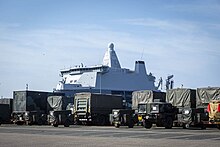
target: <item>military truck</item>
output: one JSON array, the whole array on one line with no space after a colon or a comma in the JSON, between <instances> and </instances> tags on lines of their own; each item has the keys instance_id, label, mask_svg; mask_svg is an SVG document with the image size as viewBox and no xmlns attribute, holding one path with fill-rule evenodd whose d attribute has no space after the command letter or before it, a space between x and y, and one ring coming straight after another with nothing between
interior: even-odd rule
<instances>
[{"instance_id":1,"label":"military truck","mask_svg":"<svg viewBox=\"0 0 220 147\"><path fill-rule=\"evenodd\" d=\"M175 89L171 89L167 91L166 97L166 101L170 103L175 107L176 107L177 111L176 119L174 121L174 125L177 126L181 126L184 128L189 128L190 126L197 127L201 127L201 129L205 129L206 127L202 120L203 120L206 114L203 112L205 112L204 109L196 107L197 99L196 95L196 91L195 89L183 88L179 88Z\"/></svg>"},{"instance_id":2,"label":"military truck","mask_svg":"<svg viewBox=\"0 0 220 147\"><path fill-rule=\"evenodd\" d=\"M64 125L65 127L69 127L69 125L73 124L73 98L68 97L64 96L49 96L47 99L48 104L48 108L50 111L48 116L48 120L49 124L55 127L58 127L58 125Z\"/></svg>"},{"instance_id":3,"label":"military truck","mask_svg":"<svg viewBox=\"0 0 220 147\"><path fill-rule=\"evenodd\" d=\"M175 118L175 109L172 105L171 103L163 102L156 102L156 101L151 103L145 104L139 104L139 114L142 114L142 118L144 123L144 127L147 129L151 128L152 126L152 124L156 124L157 127L164 127L167 129L171 129L173 125L173 121Z\"/></svg>"},{"instance_id":4,"label":"military truck","mask_svg":"<svg viewBox=\"0 0 220 147\"><path fill-rule=\"evenodd\" d=\"M123 107L123 98L122 96L114 95L103 94L91 93L76 93L74 99L74 115L75 123L78 124L83 124L90 125L88 124L99 125L106 125L110 124L109 120L109 116L111 113L113 109L122 109Z\"/></svg>"},{"instance_id":5,"label":"military truck","mask_svg":"<svg viewBox=\"0 0 220 147\"><path fill-rule=\"evenodd\" d=\"M113 109L112 112L112 114L110 114L110 123L116 127L117 128L119 128L121 126L128 126L129 128L133 128L134 125L137 121L137 117L135 117L135 113L134 112L136 111L129 109Z\"/></svg>"},{"instance_id":6,"label":"military truck","mask_svg":"<svg viewBox=\"0 0 220 147\"><path fill-rule=\"evenodd\" d=\"M46 92L38 91L30 91L27 90L23 91L14 91L13 94L13 106L12 119L13 123L20 125L26 124L28 125L39 124L37 125L47 124L47 113L48 115L47 106L47 97L51 95L64 95L61 93Z\"/></svg>"},{"instance_id":7,"label":"military truck","mask_svg":"<svg viewBox=\"0 0 220 147\"><path fill-rule=\"evenodd\" d=\"M137 122L135 122L139 125L144 125L146 116L150 113L150 106L149 104L154 102L155 101L165 102L166 94L166 93L158 91L148 90L143 90L139 91L134 91L132 94L132 109L135 110L135 115L137 118Z\"/></svg>"},{"instance_id":8,"label":"military truck","mask_svg":"<svg viewBox=\"0 0 220 147\"><path fill-rule=\"evenodd\" d=\"M0 104L0 125L4 123L10 123L10 108L9 104Z\"/></svg>"},{"instance_id":9,"label":"military truck","mask_svg":"<svg viewBox=\"0 0 220 147\"><path fill-rule=\"evenodd\" d=\"M197 88L197 102L196 104L197 108L201 109L205 112L203 112L203 117L202 119L203 123L209 126L210 125L217 125L218 129L219 127L219 120L218 105L220 98L220 87L208 87L204 88Z\"/></svg>"}]
</instances>

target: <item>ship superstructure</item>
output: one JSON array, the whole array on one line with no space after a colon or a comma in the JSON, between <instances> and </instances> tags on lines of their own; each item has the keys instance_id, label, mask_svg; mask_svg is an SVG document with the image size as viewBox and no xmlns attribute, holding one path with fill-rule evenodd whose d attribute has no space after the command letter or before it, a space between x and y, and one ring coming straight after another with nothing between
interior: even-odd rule
<instances>
[{"instance_id":1,"label":"ship superstructure","mask_svg":"<svg viewBox=\"0 0 220 147\"><path fill-rule=\"evenodd\" d=\"M98 93L121 94L126 97L130 97L132 92L138 90L156 90L154 83L156 78L150 73L148 74L146 70L144 61L136 61L134 70L123 68L122 69L114 48L114 44L110 43L106 52L103 59L103 63L100 65L86 67L82 65L80 66L63 70L60 71L62 79L56 87L56 91L63 92L70 96L77 92L84 92L84 91Z\"/></svg>"}]
</instances>

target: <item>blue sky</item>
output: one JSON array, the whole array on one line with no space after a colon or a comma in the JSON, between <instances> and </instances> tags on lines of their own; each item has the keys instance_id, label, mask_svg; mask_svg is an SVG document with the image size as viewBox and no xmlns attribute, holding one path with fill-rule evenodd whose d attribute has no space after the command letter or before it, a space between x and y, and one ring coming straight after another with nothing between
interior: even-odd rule
<instances>
[{"instance_id":1,"label":"blue sky","mask_svg":"<svg viewBox=\"0 0 220 147\"><path fill-rule=\"evenodd\" d=\"M109 1L97 0L67 0L63 1L59 0L0 0L0 96L5 97L12 97L12 91L17 90L24 90L27 83L29 84L29 89L36 90L52 91L60 79L59 74L59 70L65 68L81 64L88 65L86 66L100 64L107 48L108 43L114 42L116 51L122 67L133 69L135 60L144 60L146 64L148 73L151 71L156 78L156 82L162 76L164 80L169 74L174 74L175 87L180 87L182 83L184 87L193 88L211 86L220 86L220 58L220 1L216 0L153 0L113 0Z\"/></svg>"}]
</instances>

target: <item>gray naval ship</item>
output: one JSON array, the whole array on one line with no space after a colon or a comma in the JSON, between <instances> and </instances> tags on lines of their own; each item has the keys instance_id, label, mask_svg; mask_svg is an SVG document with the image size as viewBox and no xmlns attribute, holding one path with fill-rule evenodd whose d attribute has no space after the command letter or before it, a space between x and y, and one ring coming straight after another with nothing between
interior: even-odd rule
<instances>
[{"instance_id":1,"label":"gray naval ship","mask_svg":"<svg viewBox=\"0 0 220 147\"><path fill-rule=\"evenodd\" d=\"M122 68L119 62L118 58L114 49L114 44L110 43L106 52L105 53L102 64L88 67L82 65L77 67L66 69L60 71L61 80L56 87L55 92L62 92L69 96L73 96L75 93L82 92L103 93L108 94L120 94L125 98L126 102L130 103L132 94L133 91L142 90L157 90L158 86L155 86L155 78L152 74L147 72L144 61L135 61L135 69L131 70L126 68Z\"/></svg>"}]
</instances>

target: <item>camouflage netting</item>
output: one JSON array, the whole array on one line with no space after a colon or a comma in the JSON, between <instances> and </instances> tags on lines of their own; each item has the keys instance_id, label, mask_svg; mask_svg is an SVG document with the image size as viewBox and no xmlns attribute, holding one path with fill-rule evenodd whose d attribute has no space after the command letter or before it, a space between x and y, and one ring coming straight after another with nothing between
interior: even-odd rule
<instances>
[{"instance_id":1,"label":"camouflage netting","mask_svg":"<svg viewBox=\"0 0 220 147\"><path fill-rule=\"evenodd\" d=\"M220 100L220 87L208 87L206 88L198 88L196 94L196 106L198 107L202 107L207 106L210 101L213 100Z\"/></svg>"},{"instance_id":2,"label":"camouflage netting","mask_svg":"<svg viewBox=\"0 0 220 147\"><path fill-rule=\"evenodd\" d=\"M196 98L196 90L183 88L179 88L177 89L172 89L167 91L166 96L166 101L170 103L174 106L179 107L188 107L195 108Z\"/></svg>"},{"instance_id":3,"label":"camouflage netting","mask_svg":"<svg viewBox=\"0 0 220 147\"><path fill-rule=\"evenodd\" d=\"M133 110L138 109L138 104L141 103L149 103L154 102L155 99L160 99L161 101L165 101L166 96L167 95L163 92L148 90L144 90L140 91L134 91L132 94L132 108Z\"/></svg>"}]
</instances>

